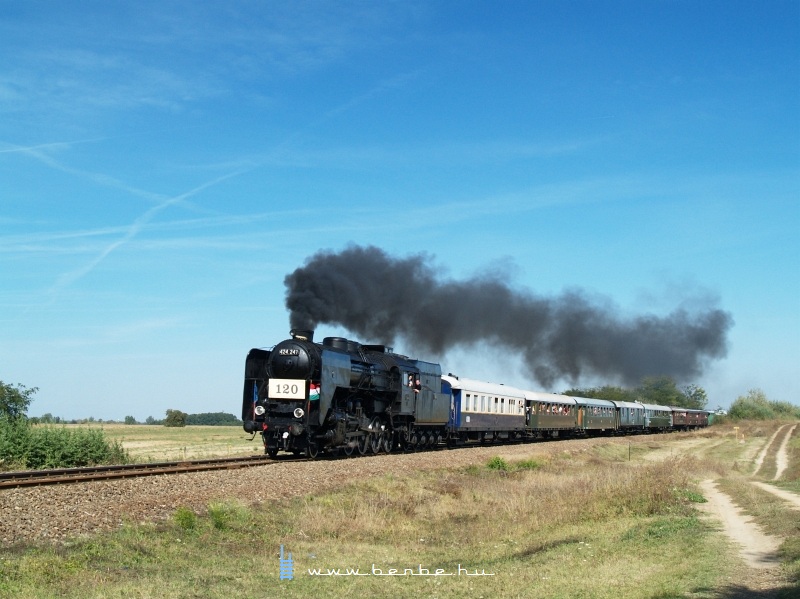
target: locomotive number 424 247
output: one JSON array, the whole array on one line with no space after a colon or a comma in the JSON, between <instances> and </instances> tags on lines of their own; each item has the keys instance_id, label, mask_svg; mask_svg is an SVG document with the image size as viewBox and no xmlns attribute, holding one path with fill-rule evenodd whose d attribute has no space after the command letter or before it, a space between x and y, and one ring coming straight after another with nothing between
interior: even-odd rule
<instances>
[{"instance_id":1,"label":"locomotive number 424 247","mask_svg":"<svg viewBox=\"0 0 800 599\"><path fill-rule=\"evenodd\" d=\"M269 397L272 399L283 399L287 400L292 399L298 400L306 399L306 384L304 380L286 379L269 379Z\"/></svg>"}]
</instances>

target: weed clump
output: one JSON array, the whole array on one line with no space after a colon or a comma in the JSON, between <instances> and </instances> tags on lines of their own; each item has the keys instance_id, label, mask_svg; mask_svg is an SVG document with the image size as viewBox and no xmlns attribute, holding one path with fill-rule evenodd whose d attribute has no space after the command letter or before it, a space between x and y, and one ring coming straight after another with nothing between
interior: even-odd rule
<instances>
[{"instance_id":1,"label":"weed clump","mask_svg":"<svg viewBox=\"0 0 800 599\"><path fill-rule=\"evenodd\" d=\"M510 467L506 460L499 456L495 456L487 462L486 467L490 470L500 471L507 472L510 470Z\"/></svg>"},{"instance_id":2,"label":"weed clump","mask_svg":"<svg viewBox=\"0 0 800 599\"><path fill-rule=\"evenodd\" d=\"M195 529L197 525L197 515L189 508L183 506L178 508L174 514L173 518L178 527L187 531L191 531Z\"/></svg>"}]
</instances>

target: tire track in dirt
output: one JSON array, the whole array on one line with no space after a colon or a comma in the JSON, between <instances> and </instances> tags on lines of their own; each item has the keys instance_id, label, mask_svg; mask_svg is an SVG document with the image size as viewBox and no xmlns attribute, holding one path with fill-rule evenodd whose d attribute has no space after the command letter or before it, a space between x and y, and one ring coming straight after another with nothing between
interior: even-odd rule
<instances>
[{"instance_id":1,"label":"tire track in dirt","mask_svg":"<svg viewBox=\"0 0 800 599\"><path fill-rule=\"evenodd\" d=\"M792 509L800 510L800 495L784 490L762 482L755 481L751 481L752 484L770 493L779 497L792 504Z\"/></svg>"},{"instance_id":2,"label":"tire track in dirt","mask_svg":"<svg viewBox=\"0 0 800 599\"><path fill-rule=\"evenodd\" d=\"M771 436L758 455L755 462L755 468L752 474L755 475L758 473L762 466L768 451L774 441L783 429L790 425L786 424L778 428Z\"/></svg>"},{"instance_id":3,"label":"tire track in dirt","mask_svg":"<svg viewBox=\"0 0 800 599\"><path fill-rule=\"evenodd\" d=\"M788 454L788 444L798 424L794 424L785 435L777 453L776 460L776 467L777 465L776 473L773 480L779 480L783 473L788 467L789 463Z\"/></svg>"}]
</instances>

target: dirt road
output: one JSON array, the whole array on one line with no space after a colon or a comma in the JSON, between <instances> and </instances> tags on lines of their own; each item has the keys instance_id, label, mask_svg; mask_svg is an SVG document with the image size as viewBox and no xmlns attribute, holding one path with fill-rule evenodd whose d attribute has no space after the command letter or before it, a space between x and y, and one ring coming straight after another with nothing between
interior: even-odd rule
<instances>
[{"instance_id":1,"label":"dirt road","mask_svg":"<svg viewBox=\"0 0 800 599\"><path fill-rule=\"evenodd\" d=\"M748 517L744 516L727 495L719 491L712 480L705 480L699 484L708 503L698 505L704 512L721 521L724 531L734 543L740 546L740 554L748 566L752 568L777 568L780 563L777 553L780 542L777 538L766 535Z\"/></svg>"}]
</instances>

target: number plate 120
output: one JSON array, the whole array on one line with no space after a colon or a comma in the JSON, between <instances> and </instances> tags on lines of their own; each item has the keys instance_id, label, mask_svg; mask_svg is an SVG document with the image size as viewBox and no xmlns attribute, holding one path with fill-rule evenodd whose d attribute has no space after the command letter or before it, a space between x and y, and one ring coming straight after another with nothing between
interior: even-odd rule
<instances>
[{"instance_id":1,"label":"number plate 120","mask_svg":"<svg viewBox=\"0 0 800 599\"><path fill-rule=\"evenodd\" d=\"M306 399L306 380L284 379L269 379L269 397L272 399Z\"/></svg>"}]
</instances>

